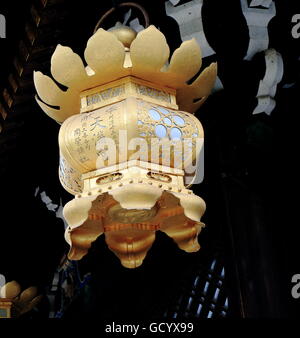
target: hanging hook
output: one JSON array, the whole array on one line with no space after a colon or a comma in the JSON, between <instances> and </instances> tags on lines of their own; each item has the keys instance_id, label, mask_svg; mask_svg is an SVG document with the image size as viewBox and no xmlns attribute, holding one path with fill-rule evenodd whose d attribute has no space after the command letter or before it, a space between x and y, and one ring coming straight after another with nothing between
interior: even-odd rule
<instances>
[{"instance_id":1,"label":"hanging hook","mask_svg":"<svg viewBox=\"0 0 300 338\"><path fill-rule=\"evenodd\" d=\"M94 30L93 34L95 34L106 18L114 12L115 12L117 8L128 7L133 7L138 9L143 14L145 23L145 27L146 29L149 25L149 16L146 10L142 6L138 4L133 2L129 2L117 4L115 0L113 0L114 7L113 7L109 10L100 18L95 27Z\"/></svg>"}]
</instances>

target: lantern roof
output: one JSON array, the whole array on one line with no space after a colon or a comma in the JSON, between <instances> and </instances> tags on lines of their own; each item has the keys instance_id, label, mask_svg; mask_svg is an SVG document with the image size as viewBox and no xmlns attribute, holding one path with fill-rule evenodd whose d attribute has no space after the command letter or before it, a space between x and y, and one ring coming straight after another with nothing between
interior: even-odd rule
<instances>
[{"instance_id":1,"label":"lantern roof","mask_svg":"<svg viewBox=\"0 0 300 338\"><path fill-rule=\"evenodd\" d=\"M215 83L217 72L217 64L213 63L202 71L191 84L186 83L197 75L202 65L201 50L195 39L183 42L179 48L175 50L169 61L170 51L164 35L152 25L138 33L129 48L125 47L114 32L105 31L101 28L88 40L84 55L87 67L78 54L74 53L71 48L58 45L51 59L51 74L56 81L39 71L34 73L34 82L38 95L35 99L43 111L58 122L61 123L69 117L80 113L80 94L84 91L103 85L128 76L135 77L149 82L176 90L176 98L179 109L194 113L204 102L209 95ZM56 82L66 87L65 91L59 88Z\"/></svg>"}]
</instances>

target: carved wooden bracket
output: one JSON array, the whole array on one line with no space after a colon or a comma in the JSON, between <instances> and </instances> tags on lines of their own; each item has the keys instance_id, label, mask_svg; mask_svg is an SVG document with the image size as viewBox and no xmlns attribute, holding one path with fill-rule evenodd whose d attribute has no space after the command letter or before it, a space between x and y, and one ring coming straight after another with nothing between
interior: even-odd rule
<instances>
[{"instance_id":1,"label":"carved wooden bracket","mask_svg":"<svg viewBox=\"0 0 300 338\"><path fill-rule=\"evenodd\" d=\"M249 7L247 0L240 0L243 13L248 25L249 30L249 34L250 40L246 57L243 59L247 60L251 60L255 54L264 50L268 49L269 44L268 25L270 21L276 14L276 7L274 1L266 0L253 0ZM262 8L254 8L257 6L262 6L267 8Z\"/></svg>"},{"instance_id":2,"label":"carved wooden bracket","mask_svg":"<svg viewBox=\"0 0 300 338\"><path fill-rule=\"evenodd\" d=\"M201 48L203 58L216 54L212 47L210 46L208 42L203 28L202 13L203 0L193 0L184 4L176 6L181 0L172 0L165 2L166 14L175 19L179 26L180 33L182 41L185 41L190 39L195 38ZM219 77L217 77L216 84L213 90L215 92L223 89L223 85Z\"/></svg>"},{"instance_id":3,"label":"carved wooden bracket","mask_svg":"<svg viewBox=\"0 0 300 338\"><path fill-rule=\"evenodd\" d=\"M260 82L259 88L257 94L258 104L252 114L257 114L265 112L269 116L274 109L276 105L274 98L276 94L277 86L282 79L284 71L284 66L282 57L280 53L273 49L269 49L265 51L266 70L264 78Z\"/></svg>"},{"instance_id":4,"label":"carved wooden bracket","mask_svg":"<svg viewBox=\"0 0 300 338\"><path fill-rule=\"evenodd\" d=\"M167 15L170 16L176 20L179 26L182 41L184 41L195 38L201 47L202 52L202 56L205 57L215 54L215 52L209 44L206 38L203 28L202 16L202 12L203 0L193 0L189 2L175 7L168 0L165 5Z\"/></svg>"},{"instance_id":5,"label":"carved wooden bracket","mask_svg":"<svg viewBox=\"0 0 300 338\"><path fill-rule=\"evenodd\" d=\"M270 8L271 5L273 0L252 0L250 4L250 7L256 7L261 6L266 8Z\"/></svg>"}]
</instances>

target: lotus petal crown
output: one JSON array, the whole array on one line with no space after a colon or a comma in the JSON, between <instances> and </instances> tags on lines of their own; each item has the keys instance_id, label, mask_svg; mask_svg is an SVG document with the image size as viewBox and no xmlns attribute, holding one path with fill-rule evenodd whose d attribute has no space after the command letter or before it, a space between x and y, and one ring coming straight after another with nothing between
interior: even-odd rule
<instances>
[{"instance_id":1,"label":"lotus petal crown","mask_svg":"<svg viewBox=\"0 0 300 338\"><path fill-rule=\"evenodd\" d=\"M169 62L170 51L164 35L152 25L140 32L133 41L128 51L113 33L100 29L88 40L84 55L87 66L85 67L81 58L68 47L58 45L51 59L51 72L54 79L59 83L67 87L66 91L61 90L55 82L49 77L40 72L34 72L34 82L39 96L35 98L42 110L57 122L61 123L69 117L80 113L80 92L127 76L131 76L157 84L171 88L176 90L177 103L180 109L193 113L202 105L210 93L215 83L217 72L217 64L213 63L202 71L192 84L187 84L199 71L202 64L201 51L195 39L183 42L179 48L175 50Z\"/></svg>"}]
</instances>

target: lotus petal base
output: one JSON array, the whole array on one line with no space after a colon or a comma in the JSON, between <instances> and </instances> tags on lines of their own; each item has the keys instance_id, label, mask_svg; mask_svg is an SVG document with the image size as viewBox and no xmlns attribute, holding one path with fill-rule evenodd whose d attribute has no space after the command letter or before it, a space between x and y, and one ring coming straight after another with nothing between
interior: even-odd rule
<instances>
[{"instance_id":1,"label":"lotus petal base","mask_svg":"<svg viewBox=\"0 0 300 338\"><path fill-rule=\"evenodd\" d=\"M205 202L183 186L183 180L181 176L182 184L178 185L179 176L173 175L177 180L177 185L165 184L158 180L159 175L165 179L166 174L159 174L153 178L142 178L143 168L132 167L127 170L135 168L135 178L128 179L127 177L114 181L98 181L102 176L85 178L85 186L91 187L64 206L64 215L69 225L65 234L66 239L70 246L69 259L79 260L86 254L94 241L104 233L107 245L117 256L124 267L133 268L140 266L155 239L155 232L159 230L165 233L175 241L179 248L187 252L194 252L200 249L197 237L204 225L200 221L205 209ZM103 182L100 189L93 189L95 182ZM116 173L112 174L116 178Z\"/></svg>"}]
</instances>

